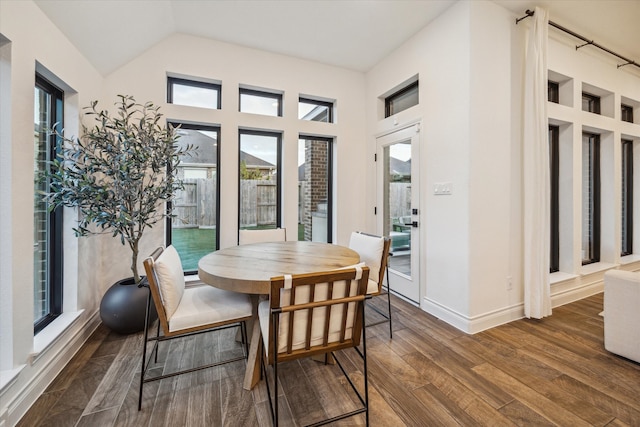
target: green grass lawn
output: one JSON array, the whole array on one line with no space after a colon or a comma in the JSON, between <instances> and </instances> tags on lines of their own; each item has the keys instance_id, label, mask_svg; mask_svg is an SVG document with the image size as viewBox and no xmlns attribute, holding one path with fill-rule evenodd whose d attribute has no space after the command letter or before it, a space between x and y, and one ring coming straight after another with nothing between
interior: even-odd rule
<instances>
[{"instance_id":1,"label":"green grass lawn","mask_svg":"<svg viewBox=\"0 0 640 427\"><path fill-rule=\"evenodd\" d=\"M215 251L216 233L216 229L184 228L174 228L172 231L172 243L180 255L185 272L192 271L197 271L199 259L211 252ZM304 240L304 225L298 224L298 240ZM269 227L255 227L252 229L267 228Z\"/></svg>"},{"instance_id":2,"label":"green grass lawn","mask_svg":"<svg viewBox=\"0 0 640 427\"><path fill-rule=\"evenodd\" d=\"M184 272L192 271L196 271L198 267L198 262L200 258L215 250L216 238L216 229L182 228L174 228L172 231L172 243L180 255L183 266Z\"/></svg>"}]
</instances>

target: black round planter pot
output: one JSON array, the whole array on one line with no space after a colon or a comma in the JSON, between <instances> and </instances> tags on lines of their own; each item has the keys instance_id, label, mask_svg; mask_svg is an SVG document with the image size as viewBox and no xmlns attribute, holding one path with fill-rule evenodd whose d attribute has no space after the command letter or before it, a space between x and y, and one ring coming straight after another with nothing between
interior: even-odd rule
<instances>
[{"instance_id":1,"label":"black round planter pot","mask_svg":"<svg viewBox=\"0 0 640 427\"><path fill-rule=\"evenodd\" d=\"M138 287L135 283L132 277L117 282L109 288L103 297L100 306L100 315L103 323L112 330L121 334L129 334L139 332L144 329L146 308L149 291L147 287ZM151 315L150 320L154 321L157 317L155 306L151 301Z\"/></svg>"}]
</instances>

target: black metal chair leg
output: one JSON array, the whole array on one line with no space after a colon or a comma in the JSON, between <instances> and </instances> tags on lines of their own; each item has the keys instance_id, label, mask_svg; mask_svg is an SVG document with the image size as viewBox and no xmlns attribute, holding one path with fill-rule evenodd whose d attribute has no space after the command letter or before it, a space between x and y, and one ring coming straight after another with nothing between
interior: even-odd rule
<instances>
[{"instance_id":1,"label":"black metal chair leg","mask_svg":"<svg viewBox=\"0 0 640 427\"><path fill-rule=\"evenodd\" d=\"M142 359L139 389L138 409L140 412L141 408L142 396L143 390L144 378L146 370L145 364L146 358L146 351L148 339L149 316L151 301L151 293L149 293L146 306L145 321L144 331Z\"/></svg>"},{"instance_id":2,"label":"black metal chair leg","mask_svg":"<svg viewBox=\"0 0 640 427\"><path fill-rule=\"evenodd\" d=\"M390 295L389 274L388 267L387 265L386 272L387 289L388 303L388 311L389 327L390 339L392 339L392 321L391 308Z\"/></svg>"}]
</instances>

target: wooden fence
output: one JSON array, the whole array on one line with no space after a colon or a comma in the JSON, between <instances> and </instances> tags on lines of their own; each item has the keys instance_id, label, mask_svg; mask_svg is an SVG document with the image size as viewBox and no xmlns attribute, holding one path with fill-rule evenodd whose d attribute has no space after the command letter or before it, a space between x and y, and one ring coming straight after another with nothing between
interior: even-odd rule
<instances>
[{"instance_id":1,"label":"wooden fence","mask_svg":"<svg viewBox=\"0 0 640 427\"><path fill-rule=\"evenodd\" d=\"M209 178L207 179L183 179L184 190L178 191L174 199L174 209L172 221L173 228L195 228L200 227L207 228L216 226L216 178Z\"/></svg>"},{"instance_id":2,"label":"wooden fence","mask_svg":"<svg viewBox=\"0 0 640 427\"><path fill-rule=\"evenodd\" d=\"M269 225L275 225L277 217L277 185L275 181L267 180L240 180L240 227L247 227Z\"/></svg>"},{"instance_id":3,"label":"wooden fence","mask_svg":"<svg viewBox=\"0 0 640 427\"><path fill-rule=\"evenodd\" d=\"M207 179L184 179L184 190L177 192L174 202L174 217L171 224L175 228L203 228L216 227L216 177ZM247 227L269 225L275 225L277 212L277 186L275 181L265 180L240 180L240 227ZM389 194L390 217L397 218L410 215L411 201L411 187L409 183L390 183ZM305 218L305 209L303 201L305 182L301 182L299 186L298 209L298 220Z\"/></svg>"}]
</instances>

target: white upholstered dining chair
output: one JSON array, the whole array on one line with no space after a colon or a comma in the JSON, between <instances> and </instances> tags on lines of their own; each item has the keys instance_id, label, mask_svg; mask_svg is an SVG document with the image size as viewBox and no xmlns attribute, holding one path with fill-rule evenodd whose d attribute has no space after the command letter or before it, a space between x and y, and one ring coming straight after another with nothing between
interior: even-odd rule
<instances>
[{"instance_id":1,"label":"white upholstered dining chair","mask_svg":"<svg viewBox=\"0 0 640 427\"><path fill-rule=\"evenodd\" d=\"M351 268L325 272L279 276L271 279L270 299L259 304L258 313L264 348L262 364L274 426L278 426L278 364L305 357L323 354L327 357L333 357L361 403L363 407L313 424L322 425L365 412L366 425L369 425L368 383L366 348L366 337L363 333L364 315L364 302L369 271L367 266ZM358 347L362 339L364 391L360 392L347 374L336 354L340 350ZM273 367L273 390L269 384L265 363Z\"/></svg>"},{"instance_id":2,"label":"white upholstered dining chair","mask_svg":"<svg viewBox=\"0 0 640 427\"><path fill-rule=\"evenodd\" d=\"M146 273L146 285L150 290L147 304L142 355L142 367L139 388L138 410L141 410L143 387L145 383L228 363L246 359L247 347L246 321L252 318L252 303L249 295L226 291L207 285L185 287L184 275L179 254L173 246L169 246L165 249L159 247L143 262ZM243 344L242 355L213 363L151 377L146 377L153 357L155 364L158 360L158 344L162 341L234 327L240 327ZM157 336L149 337L150 317L149 315L152 301L155 306L158 316ZM152 341L154 344L147 360L147 343Z\"/></svg>"},{"instance_id":3,"label":"white upholstered dining chair","mask_svg":"<svg viewBox=\"0 0 640 427\"><path fill-rule=\"evenodd\" d=\"M274 229L263 229L255 230L243 229L239 230L239 245L251 244L252 243L273 242L286 241L286 228L276 228Z\"/></svg>"},{"instance_id":4,"label":"white upholstered dining chair","mask_svg":"<svg viewBox=\"0 0 640 427\"><path fill-rule=\"evenodd\" d=\"M374 235L356 231L351 233L349 248L357 252L360 256L360 260L366 264L370 270L367 291L368 298L387 295L387 313L383 312L372 304L368 305L375 311L383 317L383 319L366 325L367 327L376 325L385 322L389 322L389 330L390 338L392 338L392 322L388 270L388 262L391 240L386 237ZM384 289L383 282L386 275L386 292Z\"/></svg>"}]
</instances>

